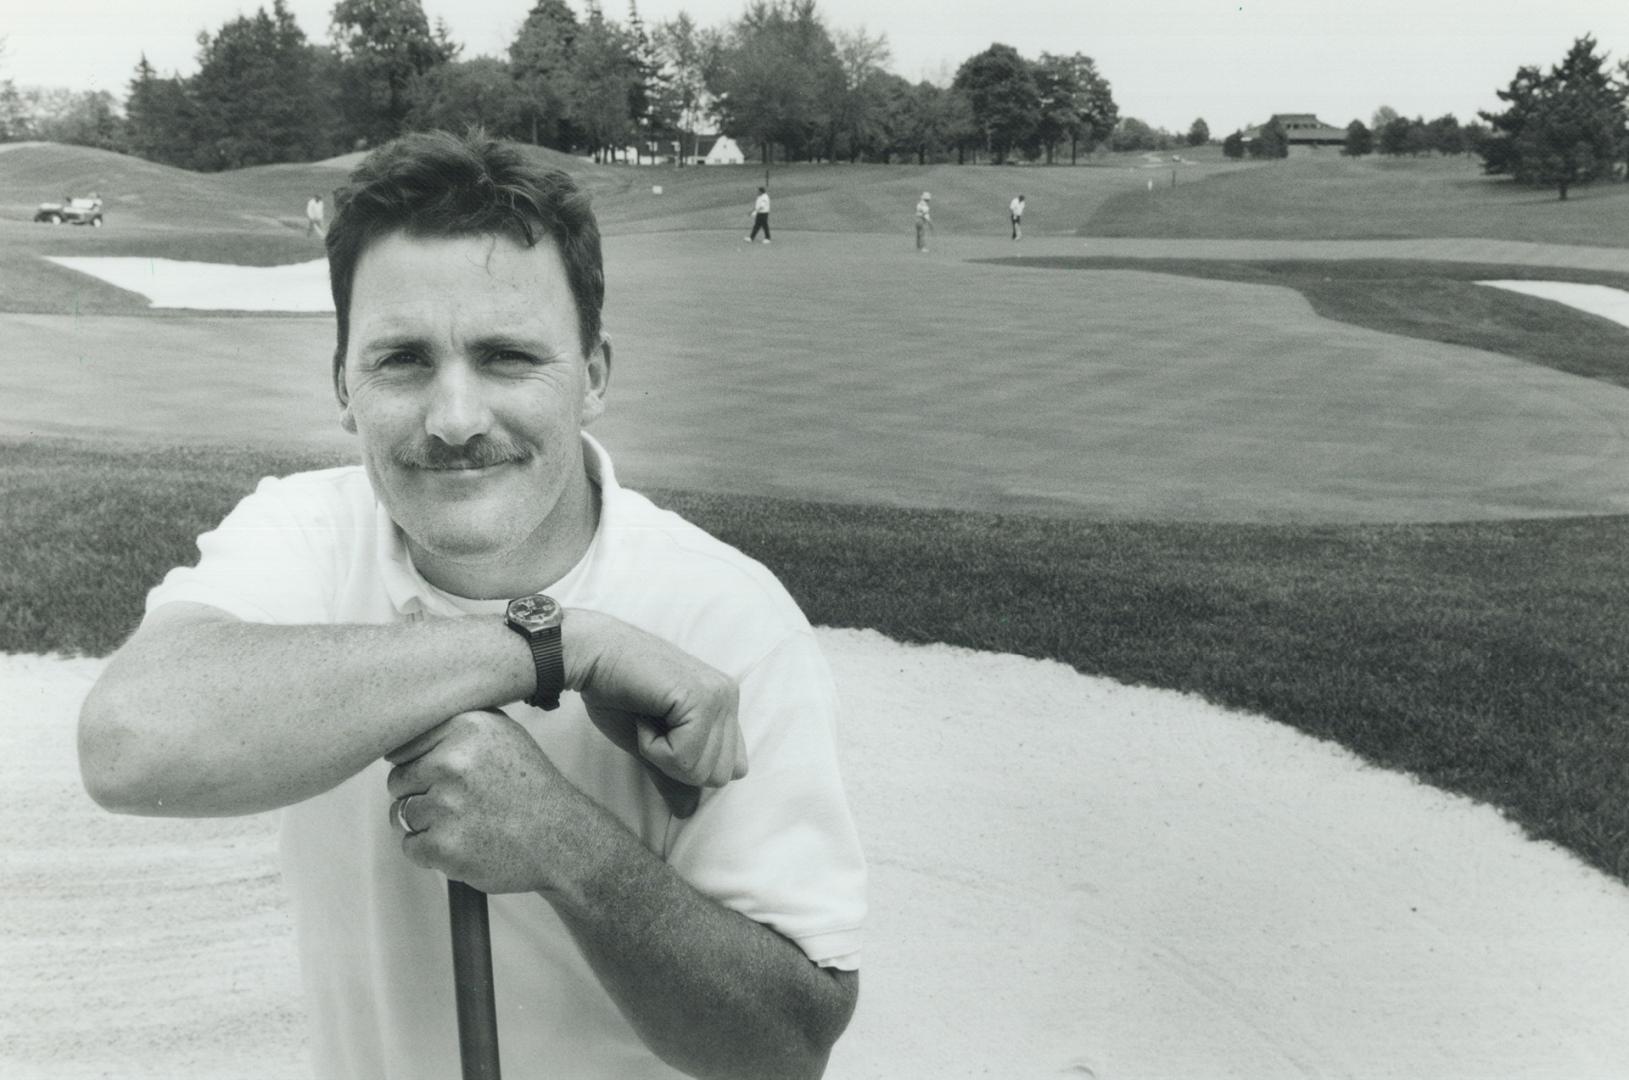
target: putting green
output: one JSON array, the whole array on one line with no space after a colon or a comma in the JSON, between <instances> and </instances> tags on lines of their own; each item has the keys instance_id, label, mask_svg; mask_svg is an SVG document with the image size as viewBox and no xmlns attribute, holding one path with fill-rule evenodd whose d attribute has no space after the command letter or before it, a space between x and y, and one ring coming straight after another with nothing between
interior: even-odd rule
<instances>
[{"instance_id":1,"label":"putting green","mask_svg":"<svg viewBox=\"0 0 1629 1080\"><path fill-rule=\"evenodd\" d=\"M914 254L909 238L783 233L775 246L745 244L733 233L658 233L608 239L608 324L617 348L610 410L599 427L631 481L642 485L1111 518L1327 522L1473 519L1629 511L1629 391L1466 348L1408 339L1325 321L1291 290L1117 270L1043 274L964 261L1014 250L1005 242L945 236L928 256ZM72 316L0 314L0 435L79 434L150 441L235 442L345 449L326 382L332 320L306 317ZM1078 241L1025 241L1026 253L1075 252Z\"/></svg>"}]
</instances>

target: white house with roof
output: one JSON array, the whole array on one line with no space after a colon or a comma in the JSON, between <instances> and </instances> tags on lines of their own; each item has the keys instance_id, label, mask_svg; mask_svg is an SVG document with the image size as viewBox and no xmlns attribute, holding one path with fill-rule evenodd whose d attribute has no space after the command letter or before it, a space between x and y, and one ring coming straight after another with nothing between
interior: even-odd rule
<instances>
[{"instance_id":1,"label":"white house with roof","mask_svg":"<svg viewBox=\"0 0 1629 1080\"><path fill-rule=\"evenodd\" d=\"M745 163L744 156L738 144L729 136L721 134L716 136L704 136L700 141L700 163L706 165L740 165Z\"/></svg>"}]
</instances>

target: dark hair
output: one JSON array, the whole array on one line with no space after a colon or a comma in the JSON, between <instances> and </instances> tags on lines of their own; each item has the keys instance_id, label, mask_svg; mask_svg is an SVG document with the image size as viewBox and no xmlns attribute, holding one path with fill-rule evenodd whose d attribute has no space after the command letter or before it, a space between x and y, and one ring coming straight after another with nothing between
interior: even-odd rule
<instances>
[{"instance_id":1,"label":"dark hair","mask_svg":"<svg viewBox=\"0 0 1629 1080\"><path fill-rule=\"evenodd\" d=\"M441 131L404 135L369 154L334 197L335 213L325 240L338 329L334 366L337 386L348 342L349 306L356 267L369 244L393 231L421 237L505 236L530 248L546 237L553 239L560 252L577 310L579 329L585 354L600 342L604 284L600 237L587 192L566 172L532 161L518 145L493 140L477 130L462 137Z\"/></svg>"}]
</instances>

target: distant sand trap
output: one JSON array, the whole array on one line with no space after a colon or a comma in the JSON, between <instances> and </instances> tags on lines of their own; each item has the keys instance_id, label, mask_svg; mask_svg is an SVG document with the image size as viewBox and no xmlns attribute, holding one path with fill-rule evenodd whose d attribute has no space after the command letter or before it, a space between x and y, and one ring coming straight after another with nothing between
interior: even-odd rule
<instances>
[{"instance_id":1,"label":"distant sand trap","mask_svg":"<svg viewBox=\"0 0 1629 1080\"><path fill-rule=\"evenodd\" d=\"M1478 284L1509 290L1562 303L1580 310L1629 326L1629 291L1603 285L1545 281L1509 280L1487 280Z\"/></svg>"},{"instance_id":2,"label":"distant sand trap","mask_svg":"<svg viewBox=\"0 0 1629 1080\"><path fill-rule=\"evenodd\" d=\"M225 264L131 257L48 257L54 263L98 278L120 288L147 296L153 308L250 311L333 312L326 259L274 267L250 267Z\"/></svg>"},{"instance_id":3,"label":"distant sand trap","mask_svg":"<svg viewBox=\"0 0 1629 1080\"><path fill-rule=\"evenodd\" d=\"M828 1071L831 1078L968 1077L1572 1077L1618 1075L1629 1053L1629 890L1550 845L1530 842L1492 810L1367 766L1346 752L1258 717L1217 709L1191 696L1087 678L1060 664L941 646L907 647L869 631L819 630L847 706L841 741L845 773L873 872L860 1008ZM109 817L80 792L73 764L73 714L100 661L0 656L0 783L13 814L3 837L9 928L0 944L0 1070L11 1076L287 1076L302 1041L293 953L276 880L270 819L181 822Z\"/></svg>"}]
</instances>

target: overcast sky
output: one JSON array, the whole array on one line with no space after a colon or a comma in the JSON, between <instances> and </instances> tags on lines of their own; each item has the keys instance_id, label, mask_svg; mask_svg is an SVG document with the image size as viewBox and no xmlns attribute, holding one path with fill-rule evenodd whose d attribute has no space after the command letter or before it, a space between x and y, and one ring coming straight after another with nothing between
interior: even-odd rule
<instances>
[{"instance_id":1,"label":"overcast sky","mask_svg":"<svg viewBox=\"0 0 1629 1080\"><path fill-rule=\"evenodd\" d=\"M1033 59L1042 51L1090 54L1111 85L1121 113L1179 132L1201 115L1218 135L1282 112L1313 112L1335 126L1370 117L1382 104L1429 119L1449 112L1468 122L1478 109L1499 107L1495 94L1524 62L1547 66L1560 59L1575 37L1591 32L1616 62L1629 54L1629 0L998 0L819 0L829 28L884 34L892 50L891 70L910 79L948 82L959 62L999 40ZM195 70L196 35L261 5L237 0L6 0L0 31L7 39L0 74L21 84L109 90L121 98L141 52L163 73ZM466 55L502 55L532 0L422 0L427 14L444 18ZM702 26L724 25L742 11L746 0L639 0L639 11L649 25L684 11ZM326 40L332 0L290 0L289 8L312 40ZM626 20L626 0L605 0L608 17Z\"/></svg>"}]
</instances>

